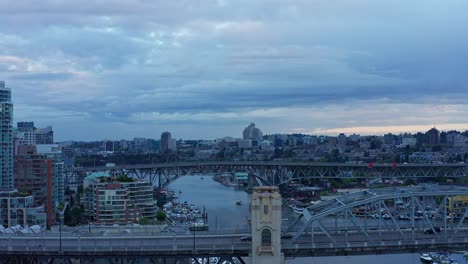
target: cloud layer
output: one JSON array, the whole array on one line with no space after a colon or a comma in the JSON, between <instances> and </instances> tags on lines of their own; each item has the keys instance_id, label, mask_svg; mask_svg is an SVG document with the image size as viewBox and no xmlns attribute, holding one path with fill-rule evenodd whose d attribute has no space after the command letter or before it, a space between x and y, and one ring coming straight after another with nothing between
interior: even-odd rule
<instances>
[{"instance_id":1,"label":"cloud layer","mask_svg":"<svg viewBox=\"0 0 468 264\"><path fill-rule=\"evenodd\" d=\"M219 0L191 1L187 0L157 1L104 0L85 3L49 0L41 1L0 1L0 76L14 92L16 120L33 120L40 125L54 125L58 140L71 139L130 138L135 136L158 137L163 130L171 130L176 137L191 138L211 138L226 135L239 136L242 128L253 121L267 133L282 132L334 133L359 128L360 133L378 131L384 127L404 131L416 126L424 128L434 125L461 126L468 123L466 103L468 87L468 2L459 0L438 1L306 0Z\"/></svg>"}]
</instances>

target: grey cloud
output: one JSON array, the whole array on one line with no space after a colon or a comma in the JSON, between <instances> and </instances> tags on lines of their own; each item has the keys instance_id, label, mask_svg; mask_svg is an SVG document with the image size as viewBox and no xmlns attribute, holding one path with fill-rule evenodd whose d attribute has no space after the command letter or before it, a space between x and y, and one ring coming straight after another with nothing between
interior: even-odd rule
<instances>
[{"instance_id":1,"label":"grey cloud","mask_svg":"<svg viewBox=\"0 0 468 264\"><path fill-rule=\"evenodd\" d=\"M181 123L223 125L244 122L253 117L273 124L273 118L241 115L245 111L297 108L313 109L360 100L376 104L381 100L388 100L387 105L410 104L415 109L434 103L451 105L466 101L468 66L467 4L462 1L373 1L369 0L343 1L305 0L213 1L113 1L107 0L87 3L52 1L42 1L39 7L35 1L0 1L0 68L9 86L14 88L17 103L42 105L45 112L80 113L79 123L94 122L123 128L127 124L148 125L135 117L162 118L158 124L171 124L179 128L186 127ZM370 119L357 121L371 124L371 119L379 119L367 107L362 113ZM316 118L317 126L333 126L324 120ZM221 114L217 121L204 120L214 114ZM130 133L138 131L126 126ZM460 122L454 116L450 122ZM422 116L419 120L433 120Z\"/></svg>"},{"instance_id":2,"label":"grey cloud","mask_svg":"<svg viewBox=\"0 0 468 264\"><path fill-rule=\"evenodd\" d=\"M38 81L60 81L64 80L69 79L74 75L70 73L37 73L35 74L24 74L16 75L12 76L12 79L18 80L31 81L31 80Z\"/></svg>"}]
</instances>

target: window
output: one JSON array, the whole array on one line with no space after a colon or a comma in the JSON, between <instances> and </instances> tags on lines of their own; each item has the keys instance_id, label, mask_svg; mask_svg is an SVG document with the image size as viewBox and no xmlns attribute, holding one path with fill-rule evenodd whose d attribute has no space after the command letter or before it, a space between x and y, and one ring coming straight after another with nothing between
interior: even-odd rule
<instances>
[{"instance_id":1,"label":"window","mask_svg":"<svg viewBox=\"0 0 468 264\"><path fill-rule=\"evenodd\" d=\"M263 247L270 246L271 246L271 231L268 229L263 229L262 234L262 245Z\"/></svg>"},{"instance_id":2,"label":"window","mask_svg":"<svg viewBox=\"0 0 468 264\"><path fill-rule=\"evenodd\" d=\"M268 214L268 205L264 205L264 214Z\"/></svg>"}]
</instances>

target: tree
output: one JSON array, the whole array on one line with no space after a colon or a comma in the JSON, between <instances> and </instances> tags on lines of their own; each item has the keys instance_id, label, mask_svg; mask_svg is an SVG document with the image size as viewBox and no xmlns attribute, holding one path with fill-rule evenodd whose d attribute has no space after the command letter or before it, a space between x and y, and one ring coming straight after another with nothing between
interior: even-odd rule
<instances>
[{"instance_id":1,"label":"tree","mask_svg":"<svg viewBox=\"0 0 468 264\"><path fill-rule=\"evenodd\" d=\"M78 194L82 194L83 192L83 185L79 185L77 188L77 192Z\"/></svg>"},{"instance_id":2,"label":"tree","mask_svg":"<svg viewBox=\"0 0 468 264\"><path fill-rule=\"evenodd\" d=\"M138 224L143 225L147 225L151 224L151 223L150 219L143 217L139 219L138 220Z\"/></svg>"},{"instance_id":3,"label":"tree","mask_svg":"<svg viewBox=\"0 0 468 264\"><path fill-rule=\"evenodd\" d=\"M382 144L381 142L376 140L372 140L370 143L370 149L376 149L380 148Z\"/></svg>"},{"instance_id":4,"label":"tree","mask_svg":"<svg viewBox=\"0 0 468 264\"><path fill-rule=\"evenodd\" d=\"M444 177L442 176L438 176L434 179L435 181L435 182L439 183L443 183L447 181L448 180Z\"/></svg>"},{"instance_id":5,"label":"tree","mask_svg":"<svg viewBox=\"0 0 468 264\"><path fill-rule=\"evenodd\" d=\"M74 208L70 210L68 206L65 210L64 215L64 219L65 225L71 226L75 226L81 222L82 213L83 211L81 208L75 207Z\"/></svg>"},{"instance_id":6,"label":"tree","mask_svg":"<svg viewBox=\"0 0 468 264\"><path fill-rule=\"evenodd\" d=\"M442 150L442 147L440 145L436 145L432 147L432 151L434 152L438 152Z\"/></svg>"},{"instance_id":7,"label":"tree","mask_svg":"<svg viewBox=\"0 0 468 264\"><path fill-rule=\"evenodd\" d=\"M401 162L401 159L400 154L396 154L394 157L394 162L399 163Z\"/></svg>"},{"instance_id":8,"label":"tree","mask_svg":"<svg viewBox=\"0 0 468 264\"><path fill-rule=\"evenodd\" d=\"M405 181L405 185L416 185L416 181L412 179L406 179Z\"/></svg>"},{"instance_id":9,"label":"tree","mask_svg":"<svg viewBox=\"0 0 468 264\"><path fill-rule=\"evenodd\" d=\"M71 220L71 216L69 207L67 207L65 208L64 217L64 221L65 225L70 226Z\"/></svg>"},{"instance_id":10,"label":"tree","mask_svg":"<svg viewBox=\"0 0 468 264\"><path fill-rule=\"evenodd\" d=\"M216 158L219 160L225 159L226 157L226 152L224 148L223 149L219 151L216 155Z\"/></svg>"},{"instance_id":11,"label":"tree","mask_svg":"<svg viewBox=\"0 0 468 264\"><path fill-rule=\"evenodd\" d=\"M166 218L166 214L162 211L158 211L156 215L156 219L160 222L163 222Z\"/></svg>"},{"instance_id":12,"label":"tree","mask_svg":"<svg viewBox=\"0 0 468 264\"><path fill-rule=\"evenodd\" d=\"M133 182L134 180L126 175L121 175L117 177L117 181L120 182Z\"/></svg>"}]
</instances>

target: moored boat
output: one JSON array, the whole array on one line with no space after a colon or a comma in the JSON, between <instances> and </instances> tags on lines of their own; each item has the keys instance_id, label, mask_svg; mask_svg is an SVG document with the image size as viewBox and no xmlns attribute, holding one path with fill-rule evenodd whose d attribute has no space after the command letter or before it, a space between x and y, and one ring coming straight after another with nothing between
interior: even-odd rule
<instances>
[{"instance_id":1,"label":"moored boat","mask_svg":"<svg viewBox=\"0 0 468 264\"><path fill-rule=\"evenodd\" d=\"M192 231L205 231L209 229L209 228L208 224L206 224L203 222L195 222L190 225L189 226L189 230Z\"/></svg>"},{"instance_id":2,"label":"moored boat","mask_svg":"<svg viewBox=\"0 0 468 264\"><path fill-rule=\"evenodd\" d=\"M433 263L433 259L429 254L423 253L425 254L421 254L420 257L421 262L430 264Z\"/></svg>"}]
</instances>

